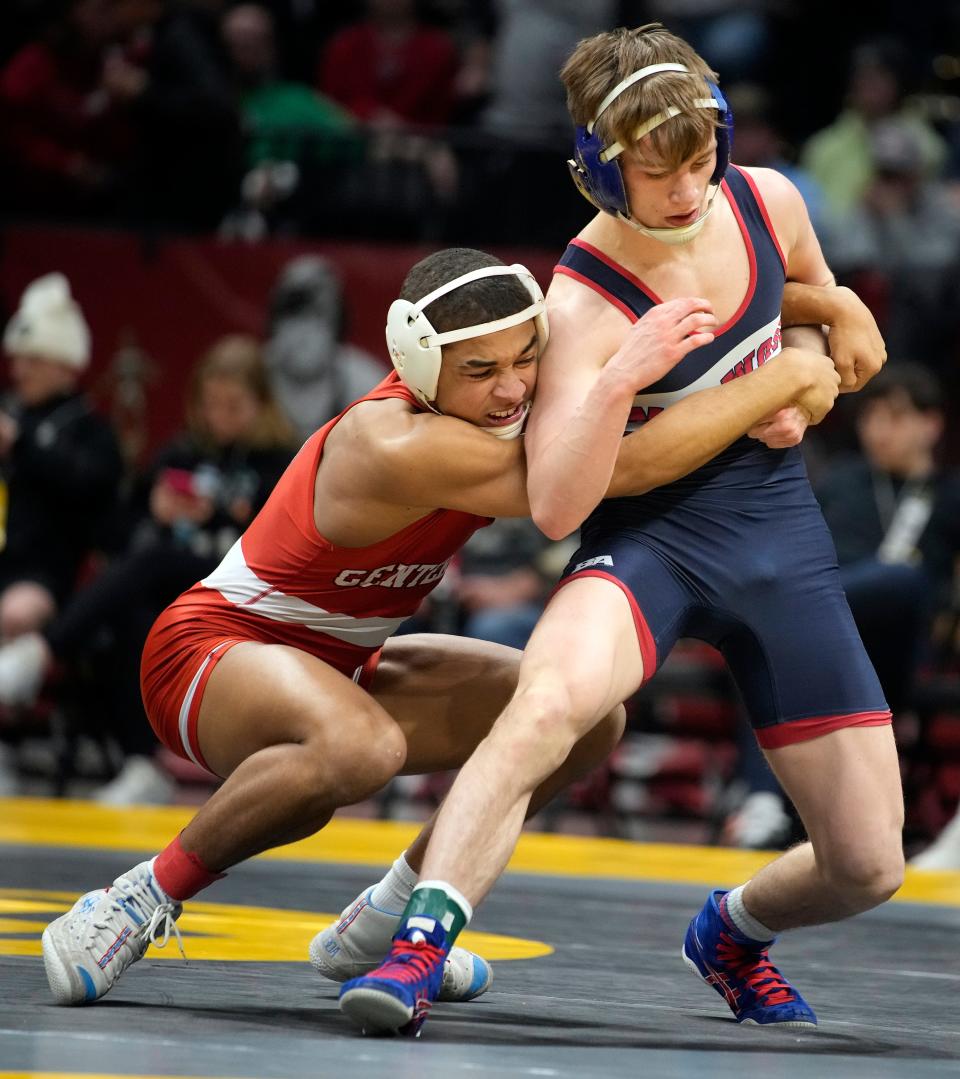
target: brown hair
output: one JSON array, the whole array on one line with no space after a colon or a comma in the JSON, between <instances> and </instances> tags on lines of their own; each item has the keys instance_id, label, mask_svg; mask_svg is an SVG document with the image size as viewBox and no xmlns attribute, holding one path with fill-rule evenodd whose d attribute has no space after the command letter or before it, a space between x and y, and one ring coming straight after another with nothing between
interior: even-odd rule
<instances>
[{"instance_id":1,"label":"brown hair","mask_svg":"<svg viewBox=\"0 0 960 1079\"><path fill-rule=\"evenodd\" d=\"M606 145L619 140L628 150L638 147L633 134L641 123L672 106L681 109L679 114L649 132L648 143L657 159L671 171L704 149L721 120L716 110L699 107L695 103L709 94L703 80L717 81L717 76L687 42L666 30L659 22L633 29L619 28L580 41L560 72L566 89L568 110L576 126L585 126L595 119L600 102L618 83L641 68L660 63L681 63L689 72L658 72L637 82L617 97L597 121L596 130Z\"/></svg>"},{"instance_id":2,"label":"brown hair","mask_svg":"<svg viewBox=\"0 0 960 1079\"><path fill-rule=\"evenodd\" d=\"M187 422L189 430L202 442L209 442L209 435L203 422L200 401L203 384L210 378L226 379L241 384L255 397L261 406L258 418L245 441L251 448L264 449L294 447L297 443L292 426L274 397L263 360L261 344L252 335L228 334L218 339L204 355L195 367L190 380L187 404Z\"/></svg>"}]
</instances>

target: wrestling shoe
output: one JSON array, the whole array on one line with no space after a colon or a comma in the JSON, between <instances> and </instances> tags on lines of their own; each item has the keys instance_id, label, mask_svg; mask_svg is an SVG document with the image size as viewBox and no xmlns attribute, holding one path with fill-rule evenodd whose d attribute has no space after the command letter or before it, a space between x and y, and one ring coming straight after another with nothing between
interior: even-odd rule
<instances>
[{"instance_id":1,"label":"wrestling shoe","mask_svg":"<svg viewBox=\"0 0 960 1079\"><path fill-rule=\"evenodd\" d=\"M393 935L400 926L401 916L384 911L372 905L370 898L373 889L369 888L343 911L338 922L324 929L314 937L309 946L310 961L316 971L332 981L341 982L356 978L377 968L390 951ZM455 945L450 951L444 965L442 983L437 1000L449 1002L465 1002L480 996L488 990L493 980L492 966L482 957Z\"/></svg>"},{"instance_id":2,"label":"wrestling shoe","mask_svg":"<svg viewBox=\"0 0 960 1079\"><path fill-rule=\"evenodd\" d=\"M728 926L721 914L718 904L725 891L712 892L701 912L690 922L681 953L688 967L723 996L739 1023L802 1029L817 1027L817 1019L812 1009L769 960L766 945L761 945Z\"/></svg>"},{"instance_id":3,"label":"wrestling shoe","mask_svg":"<svg viewBox=\"0 0 960 1079\"><path fill-rule=\"evenodd\" d=\"M417 1037L439 993L447 950L446 931L436 919L425 915L414 915L406 920L401 930L394 939L392 948L386 960L372 973L350 980L344 984L339 997L340 1009L367 1033L399 1033Z\"/></svg>"},{"instance_id":4,"label":"wrestling shoe","mask_svg":"<svg viewBox=\"0 0 960 1079\"><path fill-rule=\"evenodd\" d=\"M53 921L42 933L42 948L46 977L57 1004L76 1004L94 1001L106 994L130 965L141 959L151 943L164 948L172 931L183 955L180 933L175 924L183 907L164 893L153 875L153 860L141 863L117 878L110 887L87 893L77 901L69 912Z\"/></svg>"}]
</instances>

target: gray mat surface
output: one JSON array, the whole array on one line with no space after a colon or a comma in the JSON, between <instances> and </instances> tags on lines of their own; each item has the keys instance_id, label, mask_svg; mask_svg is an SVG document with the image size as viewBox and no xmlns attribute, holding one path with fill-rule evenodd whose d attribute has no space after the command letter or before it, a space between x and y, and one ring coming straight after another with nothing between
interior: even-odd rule
<instances>
[{"instance_id":1,"label":"gray mat surface","mask_svg":"<svg viewBox=\"0 0 960 1079\"><path fill-rule=\"evenodd\" d=\"M0 1069L155 1075L272 1077L329 1076L433 1079L440 1076L691 1077L896 1077L960 1076L960 910L898 903L841 924L788 934L776 945L775 960L815 1007L822 1023L816 1033L778 1032L736 1026L720 997L689 973L678 956L685 926L705 898L704 890L687 886L507 875L477 914L474 929L548 941L556 953L540 959L498 963L496 984L486 997L466 1005L437 1005L419 1040L361 1038L336 1007L337 987L318 978L308 964L143 961L129 971L109 996L91 1007L61 1008L51 1005L40 959L0 956L0 981L4 1005L0 1023ZM212 902L337 911L380 872L359 867L256 861L239 868L203 896ZM0 846L0 886L81 892L107 882L143 855Z\"/></svg>"}]
</instances>

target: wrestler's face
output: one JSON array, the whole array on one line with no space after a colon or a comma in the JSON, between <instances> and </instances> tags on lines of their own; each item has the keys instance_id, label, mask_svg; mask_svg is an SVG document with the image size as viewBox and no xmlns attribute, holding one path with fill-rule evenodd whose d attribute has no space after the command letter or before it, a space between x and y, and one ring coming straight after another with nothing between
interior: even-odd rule
<instances>
[{"instance_id":1,"label":"wrestler's face","mask_svg":"<svg viewBox=\"0 0 960 1079\"><path fill-rule=\"evenodd\" d=\"M441 370L438 385L436 407L441 413L463 419L478 426L494 428L508 425L518 419L524 406L531 400L536 382L539 347L535 324L532 320L489 334L444 346Z\"/></svg>"},{"instance_id":2,"label":"wrestler's face","mask_svg":"<svg viewBox=\"0 0 960 1079\"><path fill-rule=\"evenodd\" d=\"M716 164L716 138L700 152L687 160L677 169L671 171L652 154L648 137L642 140L638 148L625 150L619 157L631 215L639 223L649 228L676 228L692 224L705 210L709 182Z\"/></svg>"}]
</instances>

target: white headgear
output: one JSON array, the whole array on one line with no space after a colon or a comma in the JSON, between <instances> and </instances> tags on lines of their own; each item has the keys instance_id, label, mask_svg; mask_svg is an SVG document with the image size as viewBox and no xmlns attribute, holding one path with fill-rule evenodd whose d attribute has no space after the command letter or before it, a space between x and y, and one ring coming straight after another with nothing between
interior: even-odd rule
<instances>
[{"instance_id":1,"label":"white headgear","mask_svg":"<svg viewBox=\"0 0 960 1079\"><path fill-rule=\"evenodd\" d=\"M496 332L534 319L540 350L545 347L548 339L548 328L543 294L538 283L530 271L520 264L482 267L471 271L443 285L415 303L402 299L395 300L389 308L386 329L387 346L394 366L403 381L421 403L432 410L437 411L433 403L436 397L442 359L442 346ZM438 334L423 311L431 302L468 283L487 277L513 274L524 284L531 300L531 304L518 312L499 319Z\"/></svg>"},{"instance_id":2,"label":"white headgear","mask_svg":"<svg viewBox=\"0 0 960 1079\"><path fill-rule=\"evenodd\" d=\"M4 350L10 354L38 355L79 371L87 366L90 356L90 332L80 308L71 295L68 279L62 273L50 273L35 280L25 290L18 309L8 323L3 338Z\"/></svg>"}]
</instances>

